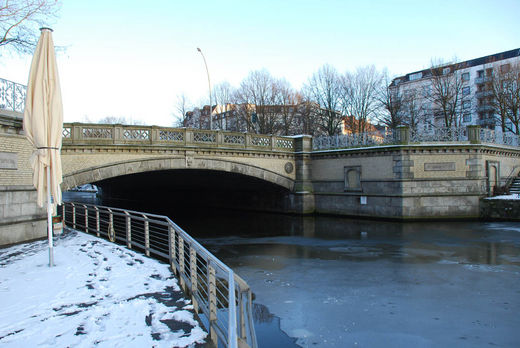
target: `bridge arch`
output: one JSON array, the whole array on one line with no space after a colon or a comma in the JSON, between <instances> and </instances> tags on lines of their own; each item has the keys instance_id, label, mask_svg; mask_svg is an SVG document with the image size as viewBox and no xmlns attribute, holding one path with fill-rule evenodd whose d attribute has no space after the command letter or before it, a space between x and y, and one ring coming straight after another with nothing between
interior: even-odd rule
<instances>
[{"instance_id":1,"label":"bridge arch","mask_svg":"<svg viewBox=\"0 0 520 348\"><path fill-rule=\"evenodd\" d=\"M270 170L258 167L253 165L215 158L194 159L184 158L162 158L140 159L130 160L106 164L99 166L95 166L68 173L64 172L63 177L62 189L67 190L80 185L96 182L125 175L157 171L186 169L209 170L239 174L259 179L282 187L293 192L294 184L294 180Z\"/></svg>"}]
</instances>

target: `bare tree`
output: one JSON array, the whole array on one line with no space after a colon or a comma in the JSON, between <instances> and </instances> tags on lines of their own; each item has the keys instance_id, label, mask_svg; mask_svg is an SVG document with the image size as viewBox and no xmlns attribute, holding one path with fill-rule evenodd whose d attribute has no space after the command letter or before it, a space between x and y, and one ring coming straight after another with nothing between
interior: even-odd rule
<instances>
[{"instance_id":1,"label":"bare tree","mask_svg":"<svg viewBox=\"0 0 520 348\"><path fill-rule=\"evenodd\" d=\"M213 91L213 95L215 99L216 109L215 107L217 119L214 121L217 128L220 129L226 129L226 124L227 122L226 117L227 113L231 107L230 105L233 101L234 94L234 90L232 86L226 80L214 86Z\"/></svg>"},{"instance_id":2,"label":"bare tree","mask_svg":"<svg viewBox=\"0 0 520 348\"><path fill-rule=\"evenodd\" d=\"M423 101L421 94L418 90L414 89L410 89L405 92L402 98L402 116L403 114L402 122L409 127L412 132L418 132L418 126L421 122L428 124L433 125L429 119L425 116L425 112L424 108Z\"/></svg>"},{"instance_id":3,"label":"bare tree","mask_svg":"<svg viewBox=\"0 0 520 348\"><path fill-rule=\"evenodd\" d=\"M19 53L30 53L36 45L39 37L39 28L48 25L48 21L55 17L59 9L59 2L56 0L8 0L0 2L0 47L4 47ZM0 55L5 52L0 51Z\"/></svg>"},{"instance_id":4,"label":"bare tree","mask_svg":"<svg viewBox=\"0 0 520 348\"><path fill-rule=\"evenodd\" d=\"M495 67L490 81L486 87L492 95L490 104L493 108L494 112L498 115L501 128L503 132L510 131L520 136L520 64L516 64L505 64L499 67Z\"/></svg>"},{"instance_id":5,"label":"bare tree","mask_svg":"<svg viewBox=\"0 0 520 348\"><path fill-rule=\"evenodd\" d=\"M275 103L280 106L279 123L280 135L291 135L295 133L295 117L297 113L297 97L296 93L290 85L289 82L284 79L280 79L275 81Z\"/></svg>"},{"instance_id":6,"label":"bare tree","mask_svg":"<svg viewBox=\"0 0 520 348\"><path fill-rule=\"evenodd\" d=\"M383 81L383 77L381 73L376 70L374 65L358 68L355 73L347 72L344 76L342 81L343 93L343 102L348 115L353 116L351 128L352 133L360 133L365 132L370 118L376 118L378 112L381 106L378 100L378 93L380 92Z\"/></svg>"},{"instance_id":7,"label":"bare tree","mask_svg":"<svg viewBox=\"0 0 520 348\"><path fill-rule=\"evenodd\" d=\"M391 85L386 69L383 73L382 83L381 83L377 98L381 106L382 111L379 115L379 122L392 129L404 124L405 108L405 101L399 88Z\"/></svg>"},{"instance_id":8,"label":"bare tree","mask_svg":"<svg viewBox=\"0 0 520 348\"><path fill-rule=\"evenodd\" d=\"M459 127L461 123L461 119L464 101L469 100L469 95L466 99L463 93L464 82L461 75L456 72L456 65L433 65L429 70L431 86L431 93L425 97L432 102L434 115L441 118L444 126L448 128Z\"/></svg>"},{"instance_id":9,"label":"bare tree","mask_svg":"<svg viewBox=\"0 0 520 348\"><path fill-rule=\"evenodd\" d=\"M245 105L239 109L240 116L247 125L247 130L262 134L276 134L278 128L277 115L280 111L277 103L276 93L277 93L275 80L266 69L251 72L242 82L236 93L236 99L238 103Z\"/></svg>"},{"instance_id":10,"label":"bare tree","mask_svg":"<svg viewBox=\"0 0 520 348\"><path fill-rule=\"evenodd\" d=\"M173 125L176 127L182 127L186 126L185 123L187 115L188 112L191 107L189 102L188 99L184 93L181 93L183 94L177 96L177 101L175 107L175 112L173 113L174 119Z\"/></svg>"},{"instance_id":11,"label":"bare tree","mask_svg":"<svg viewBox=\"0 0 520 348\"><path fill-rule=\"evenodd\" d=\"M295 118L295 134L317 135L319 133L318 126L319 122L320 108L318 104L312 101L312 98L308 95L305 94L305 88L301 92L296 94L297 106L297 112Z\"/></svg>"},{"instance_id":12,"label":"bare tree","mask_svg":"<svg viewBox=\"0 0 520 348\"><path fill-rule=\"evenodd\" d=\"M100 124L113 124L132 125L144 125L144 121L136 120L122 116L107 116L102 118L97 122Z\"/></svg>"},{"instance_id":13,"label":"bare tree","mask_svg":"<svg viewBox=\"0 0 520 348\"><path fill-rule=\"evenodd\" d=\"M339 132L342 121L342 91L340 77L336 69L329 65L325 65L312 75L307 83L304 87L305 91L304 93L310 97L310 101L318 104L320 108L317 117L319 127L326 135L333 135Z\"/></svg>"}]
</instances>

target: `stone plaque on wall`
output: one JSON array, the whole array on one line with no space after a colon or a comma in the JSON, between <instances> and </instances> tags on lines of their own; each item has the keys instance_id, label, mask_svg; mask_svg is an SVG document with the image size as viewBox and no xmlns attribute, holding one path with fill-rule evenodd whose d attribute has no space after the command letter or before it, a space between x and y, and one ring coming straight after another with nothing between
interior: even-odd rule
<instances>
[{"instance_id":1,"label":"stone plaque on wall","mask_svg":"<svg viewBox=\"0 0 520 348\"><path fill-rule=\"evenodd\" d=\"M0 152L0 169L9 169L16 170L17 168L17 153L5 152Z\"/></svg>"},{"instance_id":2,"label":"stone plaque on wall","mask_svg":"<svg viewBox=\"0 0 520 348\"><path fill-rule=\"evenodd\" d=\"M424 170L427 171L455 171L456 167L455 162L442 162L440 163L424 163Z\"/></svg>"}]
</instances>

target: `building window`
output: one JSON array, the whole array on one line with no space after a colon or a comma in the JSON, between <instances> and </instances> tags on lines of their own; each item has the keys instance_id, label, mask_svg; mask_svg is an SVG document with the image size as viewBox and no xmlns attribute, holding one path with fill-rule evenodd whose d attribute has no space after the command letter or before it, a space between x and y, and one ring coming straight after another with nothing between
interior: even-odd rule
<instances>
[{"instance_id":1,"label":"building window","mask_svg":"<svg viewBox=\"0 0 520 348\"><path fill-rule=\"evenodd\" d=\"M464 101L462 105L463 107L463 109L469 109L471 106L471 101L467 100L469 101Z\"/></svg>"},{"instance_id":2,"label":"building window","mask_svg":"<svg viewBox=\"0 0 520 348\"><path fill-rule=\"evenodd\" d=\"M425 97L429 97L431 96L432 86L430 85L428 85L423 87L423 92Z\"/></svg>"},{"instance_id":3,"label":"building window","mask_svg":"<svg viewBox=\"0 0 520 348\"><path fill-rule=\"evenodd\" d=\"M463 122L469 123L470 121L471 123L471 114L467 112L466 111L463 115Z\"/></svg>"},{"instance_id":4,"label":"building window","mask_svg":"<svg viewBox=\"0 0 520 348\"><path fill-rule=\"evenodd\" d=\"M462 92L463 96L466 96L470 94L470 87L468 86L464 87L463 86Z\"/></svg>"},{"instance_id":5,"label":"building window","mask_svg":"<svg viewBox=\"0 0 520 348\"><path fill-rule=\"evenodd\" d=\"M450 73L450 68L448 67L444 68L443 68L442 72L444 76L445 75Z\"/></svg>"},{"instance_id":6,"label":"building window","mask_svg":"<svg viewBox=\"0 0 520 348\"><path fill-rule=\"evenodd\" d=\"M510 64L508 63L509 64L504 64L500 66L500 73L505 74L503 73L508 73L510 70Z\"/></svg>"},{"instance_id":7,"label":"building window","mask_svg":"<svg viewBox=\"0 0 520 348\"><path fill-rule=\"evenodd\" d=\"M484 76L484 70L480 70L478 71L477 72L477 77L479 78L483 78Z\"/></svg>"},{"instance_id":8,"label":"building window","mask_svg":"<svg viewBox=\"0 0 520 348\"><path fill-rule=\"evenodd\" d=\"M352 166L348 167L344 167L345 179L345 191L362 191L361 182L360 183L361 171L361 167L359 166Z\"/></svg>"},{"instance_id":9,"label":"building window","mask_svg":"<svg viewBox=\"0 0 520 348\"><path fill-rule=\"evenodd\" d=\"M409 81L412 81L417 80L422 78L422 72L417 72L419 73L416 73L409 75Z\"/></svg>"},{"instance_id":10,"label":"building window","mask_svg":"<svg viewBox=\"0 0 520 348\"><path fill-rule=\"evenodd\" d=\"M469 81L470 79L470 73L468 72L466 72L462 74L462 80L465 81Z\"/></svg>"}]
</instances>

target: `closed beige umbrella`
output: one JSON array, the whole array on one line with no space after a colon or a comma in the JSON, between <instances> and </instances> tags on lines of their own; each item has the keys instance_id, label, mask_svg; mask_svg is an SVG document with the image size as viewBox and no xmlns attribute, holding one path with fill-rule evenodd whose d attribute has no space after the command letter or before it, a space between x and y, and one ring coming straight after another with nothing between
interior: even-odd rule
<instances>
[{"instance_id":1,"label":"closed beige umbrella","mask_svg":"<svg viewBox=\"0 0 520 348\"><path fill-rule=\"evenodd\" d=\"M47 201L49 252L49 266L53 266L52 214L56 211L56 205L62 202L60 185L62 181L62 172L60 151L62 142L63 115L61 94L53 41L52 36L52 30L47 28L41 28L41 35L34 54L31 66L26 96L26 101L23 121L25 134L35 148L31 157L31 163L33 170L33 184L37 190L37 203L41 208Z\"/></svg>"}]
</instances>

